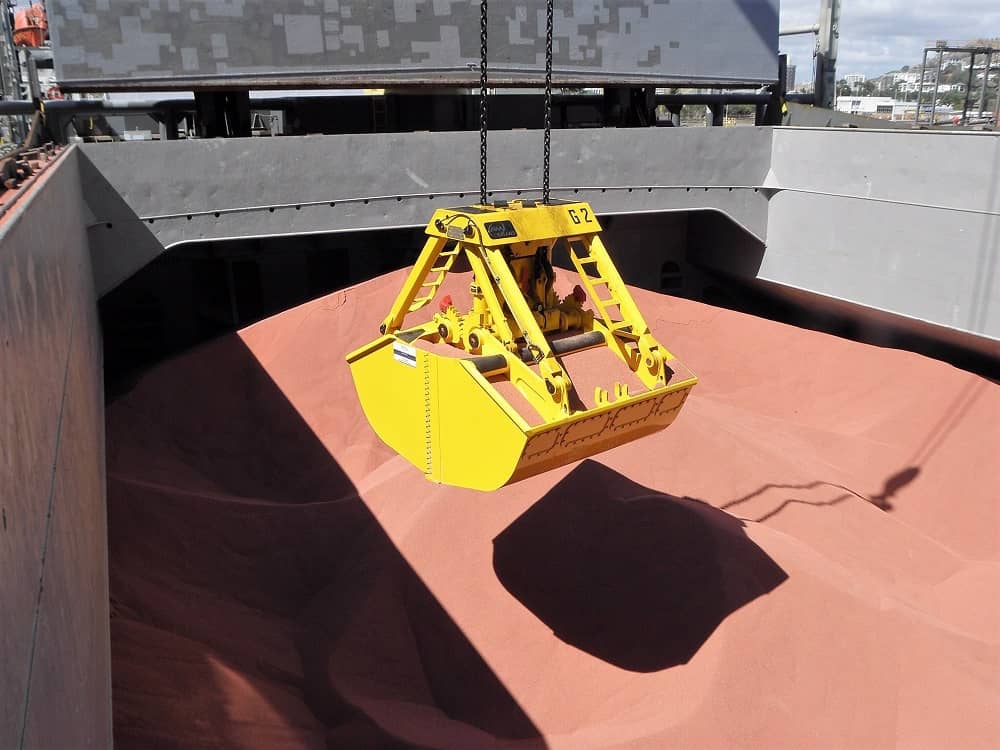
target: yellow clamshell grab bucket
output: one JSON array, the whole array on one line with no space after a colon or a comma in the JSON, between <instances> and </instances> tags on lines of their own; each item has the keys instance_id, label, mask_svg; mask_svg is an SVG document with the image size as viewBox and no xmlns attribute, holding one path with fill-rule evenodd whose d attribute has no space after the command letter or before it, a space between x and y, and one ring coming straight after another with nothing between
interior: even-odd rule
<instances>
[{"instance_id":1,"label":"yellow clamshell grab bucket","mask_svg":"<svg viewBox=\"0 0 1000 750\"><path fill-rule=\"evenodd\" d=\"M436 211L427 228L427 243L380 328L382 336L347 356L364 414L380 438L435 482L486 491L565 465L666 428L676 417L697 379L654 339L599 237L601 227L587 203L515 201ZM576 392L563 361L577 353L603 346L610 350L641 393L618 381L596 387L588 408ZM464 255L472 270L472 309L461 314L446 296L431 321L404 329L405 317L433 301L458 257ZM563 242L581 283L562 300L553 291L552 251Z\"/></svg>"}]
</instances>

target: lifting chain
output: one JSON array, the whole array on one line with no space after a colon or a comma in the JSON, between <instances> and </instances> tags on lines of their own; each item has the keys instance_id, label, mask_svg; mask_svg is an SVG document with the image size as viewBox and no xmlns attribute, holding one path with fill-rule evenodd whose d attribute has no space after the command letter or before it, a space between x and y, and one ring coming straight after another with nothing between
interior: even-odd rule
<instances>
[{"instance_id":1,"label":"lifting chain","mask_svg":"<svg viewBox=\"0 0 1000 750\"><path fill-rule=\"evenodd\" d=\"M551 100L553 56L554 14L554 0L547 0L546 15L545 86L544 119L543 152L543 204L550 204L550 173L551 151Z\"/></svg>"},{"instance_id":2,"label":"lifting chain","mask_svg":"<svg viewBox=\"0 0 1000 750\"><path fill-rule=\"evenodd\" d=\"M551 112L554 23L554 0L546 0L545 78L543 153L543 203L548 204L550 200L551 131L552 119ZM487 205L487 159L488 73L487 69L488 33L488 0L481 0L480 37L480 204Z\"/></svg>"},{"instance_id":3,"label":"lifting chain","mask_svg":"<svg viewBox=\"0 0 1000 750\"><path fill-rule=\"evenodd\" d=\"M487 115L488 111L487 98L487 27L488 23L487 0L481 0L480 38L481 52L480 69L481 73L480 80L480 204L484 206L487 202Z\"/></svg>"}]
</instances>

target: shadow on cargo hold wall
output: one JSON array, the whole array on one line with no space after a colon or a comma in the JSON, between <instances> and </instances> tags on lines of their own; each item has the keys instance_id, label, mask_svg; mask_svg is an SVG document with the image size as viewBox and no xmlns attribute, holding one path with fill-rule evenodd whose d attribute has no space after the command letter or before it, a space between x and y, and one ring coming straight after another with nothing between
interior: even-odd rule
<instances>
[{"instance_id":1,"label":"shadow on cargo hold wall","mask_svg":"<svg viewBox=\"0 0 1000 750\"><path fill-rule=\"evenodd\" d=\"M691 211L688 218L686 255L679 267L684 279L677 290L661 282L660 289L634 278L625 278L629 283L768 319L869 344L912 351L994 379L1000 378L1000 366L995 355L986 351L989 345L983 340L957 331L800 289L785 286L758 278L766 246L723 214L713 211ZM980 293L991 281L996 264L996 252L989 263L989 243L985 238L979 268L986 283L975 286L971 308L985 312L989 302ZM653 275L646 270L647 279Z\"/></svg>"},{"instance_id":2,"label":"shadow on cargo hold wall","mask_svg":"<svg viewBox=\"0 0 1000 750\"><path fill-rule=\"evenodd\" d=\"M587 459L494 540L494 570L505 587L563 641L613 665L635 672L654 672L687 663L728 615L779 586L789 577L761 548L746 536L740 521L706 503L689 498L674 498L643 487L599 463Z\"/></svg>"},{"instance_id":3,"label":"shadow on cargo hold wall","mask_svg":"<svg viewBox=\"0 0 1000 750\"><path fill-rule=\"evenodd\" d=\"M484 738L523 739L523 747L544 747L536 727L375 520L344 471L241 338L229 334L148 371L132 391L107 409L107 448L115 738L117 747L201 747L206 741L227 746L409 747L430 737L453 746L483 746ZM349 377L346 367L318 385L340 399ZM336 426L326 437L335 452L348 443L350 426ZM377 720L363 709L372 704L383 709Z\"/></svg>"},{"instance_id":4,"label":"shadow on cargo hold wall","mask_svg":"<svg viewBox=\"0 0 1000 750\"><path fill-rule=\"evenodd\" d=\"M414 262L423 241L421 230L400 229L377 232L350 232L189 243L170 248L99 300L103 337L109 401L129 389L141 372L166 358L290 308L358 282L378 276Z\"/></svg>"},{"instance_id":5,"label":"shadow on cargo hold wall","mask_svg":"<svg viewBox=\"0 0 1000 750\"><path fill-rule=\"evenodd\" d=\"M93 163L84 150L78 149L82 195L94 218L87 228L87 232L98 295L102 295L132 275L163 252L163 245L147 224L143 223L122 195Z\"/></svg>"}]
</instances>

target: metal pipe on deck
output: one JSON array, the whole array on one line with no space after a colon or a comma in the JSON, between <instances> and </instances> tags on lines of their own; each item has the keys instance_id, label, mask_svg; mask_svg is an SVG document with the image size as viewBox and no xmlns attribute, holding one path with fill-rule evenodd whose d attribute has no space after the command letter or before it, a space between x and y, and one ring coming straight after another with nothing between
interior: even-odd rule
<instances>
[{"instance_id":1,"label":"metal pipe on deck","mask_svg":"<svg viewBox=\"0 0 1000 750\"><path fill-rule=\"evenodd\" d=\"M820 29L820 24L814 24L809 26L791 27L779 30L779 37L784 36L789 36L813 34L819 33Z\"/></svg>"},{"instance_id":2,"label":"metal pipe on deck","mask_svg":"<svg viewBox=\"0 0 1000 750\"><path fill-rule=\"evenodd\" d=\"M0 116L27 115L33 114L37 109L33 101L13 100L0 100Z\"/></svg>"},{"instance_id":3,"label":"metal pipe on deck","mask_svg":"<svg viewBox=\"0 0 1000 750\"><path fill-rule=\"evenodd\" d=\"M742 92L722 92L718 93L676 94L656 94L654 103L668 106L681 105L697 105L730 104L734 105L741 104L767 104L771 99L771 93Z\"/></svg>"}]
</instances>

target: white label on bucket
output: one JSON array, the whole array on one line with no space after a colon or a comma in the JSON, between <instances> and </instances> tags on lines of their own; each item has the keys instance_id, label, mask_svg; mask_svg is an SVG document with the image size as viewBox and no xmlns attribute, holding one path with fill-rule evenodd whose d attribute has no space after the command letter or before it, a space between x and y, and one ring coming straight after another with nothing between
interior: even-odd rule
<instances>
[{"instance_id":1,"label":"white label on bucket","mask_svg":"<svg viewBox=\"0 0 1000 750\"><path fill-rule=\"evenodd\" d=\"M393 342L393 354L396 361L411 367L416 367L416 348L400 342Z\"/></svg>"}]
</instances>

